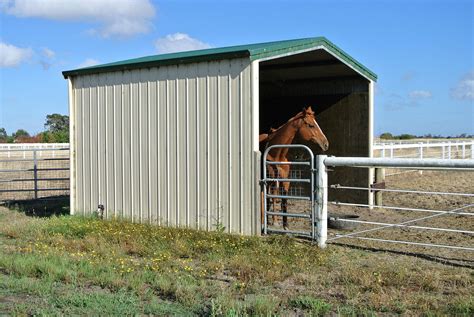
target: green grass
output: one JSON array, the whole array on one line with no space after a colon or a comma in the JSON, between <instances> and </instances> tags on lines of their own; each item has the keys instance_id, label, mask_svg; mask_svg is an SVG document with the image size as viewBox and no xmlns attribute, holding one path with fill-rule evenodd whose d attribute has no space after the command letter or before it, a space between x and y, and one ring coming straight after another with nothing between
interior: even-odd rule
<instances>
[{"instance_id":1,"label":"green grass","mask_svg":"<svg viewBox=\"0 0 474 317\"><path fill-rule=\"evenodd\" d=\"M332 246L326 250L320 250L311 244L282 236L260 238L225 234L221 232L209 232L134 224L125 221L65 216L46 218L27 217L25 214L0 208L0 314L65 315L128 315L137 314L189 316L266 316L296 314L311 316L322 316L332 314L364 316L383 314L472 315L474 306L471 292L473 272L466 268L454 268L414 258L383 253L375 253Z\"/></svg>"}]
</instances>

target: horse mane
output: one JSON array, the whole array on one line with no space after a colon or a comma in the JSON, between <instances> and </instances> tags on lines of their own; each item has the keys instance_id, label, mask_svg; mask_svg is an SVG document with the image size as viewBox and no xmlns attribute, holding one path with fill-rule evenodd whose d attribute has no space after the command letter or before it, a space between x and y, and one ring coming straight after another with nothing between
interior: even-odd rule
<instances>
[{"instance_id":1,"label":"horse mane","mask_svg":"<svg viewBox=\"0 0 474 317\"><path fill-rule=\"evenodd\" d=\"M289 119L286 123L283 124L279 127L275 129L271 128L270 131L270 132L265 140L267 143L271 141L278 133L280 129L281 129L293 121L299 119L305 115L303 112L304 111L301 111L293 117Z\"/></svg>"}]
</instances>

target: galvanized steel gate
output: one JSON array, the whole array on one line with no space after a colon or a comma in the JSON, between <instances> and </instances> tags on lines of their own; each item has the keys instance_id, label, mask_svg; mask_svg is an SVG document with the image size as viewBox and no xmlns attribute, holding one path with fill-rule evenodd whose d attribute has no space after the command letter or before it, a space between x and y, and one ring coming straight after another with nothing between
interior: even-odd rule
<instances>
[{"instance_id":1,"label":"galvanized steel gate","mask_svg":"<svg viewBox=\"0 0 474 317\"><path fill-rule=\"evenodd\" d=\"M273 145L266 148L263 157L263 176L262 180L263 188L263 230L264 234L273 233L286 233L316 239L317 205L315 200L317 185L315 181L314 155L308 146L296 145ZM271 150L279 148L288 148L290 153L288 162L272 161L268 160L268 154ZM282 174L282 167L287 167L291 167L288 176ZM277 219L282 219L281 226L273 222ZM288 220L286 228L283 228L286 216ZM285 186L289 185L288 190L285 190Z\"/></svg>"}]
</instances>

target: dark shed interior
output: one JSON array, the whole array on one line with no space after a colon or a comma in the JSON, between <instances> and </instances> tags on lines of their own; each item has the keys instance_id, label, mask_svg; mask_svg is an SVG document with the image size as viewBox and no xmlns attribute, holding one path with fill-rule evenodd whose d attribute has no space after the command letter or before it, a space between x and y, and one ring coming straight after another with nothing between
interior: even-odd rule
<instances>
[{"instance_id":1,"label":"dark shed interior","mask_svg":"<svg viewBox=\"0 0 474 317\"><path fill-rule=\"evenodd\" d=\"M280 126L306 106L311 106L315 112L317 121L329 141L329 150L323 154L338 156L370 157L369 118L369 80L323 49L311 51L266 61L260 63L260 133L267 133L271 127L276 128ZM368 173L367 169L343 168L338 168L328 174L330 184L368 187ZM368 203L368 197L367 192L344 191L338 190L329 192L329 200L337 200L358 203ZM312 145L311 148L315 154L322 153L317 146Z\"/></svg>"}]
</instances>

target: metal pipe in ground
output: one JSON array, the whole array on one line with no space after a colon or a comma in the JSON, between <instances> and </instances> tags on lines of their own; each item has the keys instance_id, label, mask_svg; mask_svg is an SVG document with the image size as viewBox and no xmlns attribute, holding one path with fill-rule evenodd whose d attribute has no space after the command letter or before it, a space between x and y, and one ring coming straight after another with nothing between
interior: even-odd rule
<instances>
[{"instance_id":1,"label":"metal pipe in ground","mask_svg":"<svg viewBox=\"0 0 474 317\"><path fill-rule=\"evenodd\" d=\"M375 181L376 183L380 183L385 182L385 169L383 168L376 168L375 171ZM383 196L382 191L375 191L375 206L376 204L378 206L383 205Z\"/></svg>"},{"instance_id":2,"label":"metal pipe in ground","mask_svg":"<svg viewBox=\"0 0 474 317\"><path fill-rule=\"evenodd\" d=\"M327 239L327 220L328 216L327 212L328 192L328 179L325 162L327 155L317 155L316 158L316 168L317 172L316 177L316 219L317 243L320 248L325 248Z\"/></svg>"}]
</instances>

